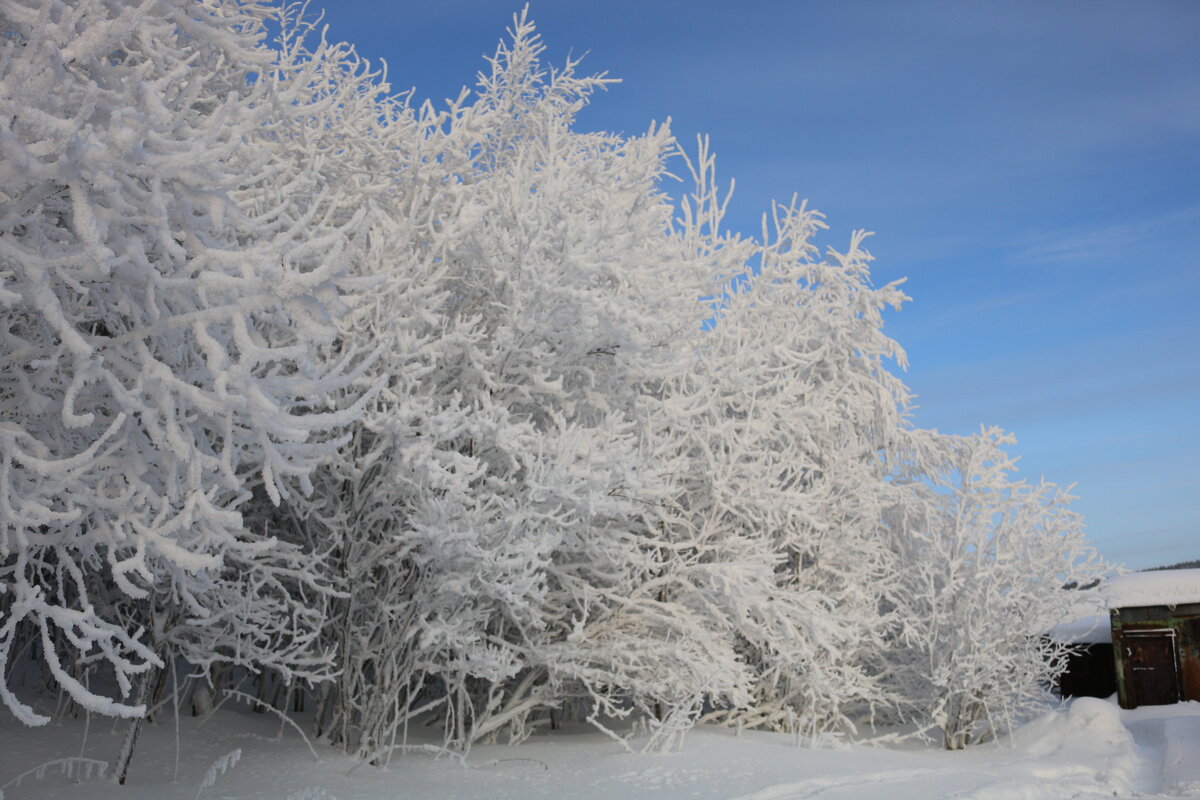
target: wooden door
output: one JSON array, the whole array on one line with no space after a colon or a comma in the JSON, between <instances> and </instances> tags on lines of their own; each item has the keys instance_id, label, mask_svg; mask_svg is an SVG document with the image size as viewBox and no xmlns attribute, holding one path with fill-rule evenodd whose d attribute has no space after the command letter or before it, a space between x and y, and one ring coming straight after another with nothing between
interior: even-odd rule
<instances>
[{"instance_id":1,"label":"wooden door","mask_svg":"<svg viewBox=\"0 0 1200 800\"><path fill-rule=\"evenodd\" d=\"M1179 701L1179 681L1174 636L1129 636L1124 639L1124 661L1127 692L1131 700L1130 707L1171 704Z\"/></svg>"}]
</instances>

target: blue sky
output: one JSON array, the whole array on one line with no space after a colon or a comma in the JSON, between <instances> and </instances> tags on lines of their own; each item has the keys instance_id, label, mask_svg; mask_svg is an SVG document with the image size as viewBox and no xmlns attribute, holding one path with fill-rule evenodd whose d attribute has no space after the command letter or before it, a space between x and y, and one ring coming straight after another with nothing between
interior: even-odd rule
<instances>
[{"instance_id":1,"label":"blue sky","mask_svg":"<svg viewBox=\"0 0 1200 800\"><path fill-rule=\"evenodd\" d=\"M877 283L905 277L912 302L888 319L888 331L910 354L906 382L918 396L917 424L953 433L973 433L985 421L1016 433L1023 476L1077 484L1075 508L1087 516L1090 540L1108 558L1135 568L1200 557L1200 74L1200 3L1190 0L1111 0L976 2L647 0L543 0L529 5L553 64L587 51L582 71L604 71L624 81L596 97L576 127L637 134L668 116L681 142L709 133L722 177L738 180L728 226L753 234L770 202L798 194L829 217L825 244L842 246L852 228L871 229ZM441 0L435 4L325 0L330 37L352 41L365 56L387 60L391 85L437 101L470 84L519 8L517 0Z\"/></svg>"}]
</instances>

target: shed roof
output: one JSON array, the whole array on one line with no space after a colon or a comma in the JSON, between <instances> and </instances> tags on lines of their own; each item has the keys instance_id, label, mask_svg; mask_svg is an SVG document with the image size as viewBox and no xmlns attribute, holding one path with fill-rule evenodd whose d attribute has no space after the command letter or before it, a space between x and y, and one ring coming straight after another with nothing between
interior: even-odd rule
<instances>
[{"instance_id":1,"label":"shed roof","mask_svg":"<svg viewBox=\"0 0 1200 800\"><path fill-rule=\"evenodd\" d=\"M1098 590L1103 597L1109 609L1144 606L1175 605L1200 602L1200 569L1183 569L1179 570L1164 570L1134 573L1119 576L1104 582Z\"/></svg>"}]
</instances>

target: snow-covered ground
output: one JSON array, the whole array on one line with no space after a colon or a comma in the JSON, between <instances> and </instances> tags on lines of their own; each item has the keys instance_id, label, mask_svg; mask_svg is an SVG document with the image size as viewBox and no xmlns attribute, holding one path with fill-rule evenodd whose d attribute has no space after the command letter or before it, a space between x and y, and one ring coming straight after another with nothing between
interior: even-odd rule
<instances>
[{"instance_id":1,"label":"snow-covered ground","mask_svg":"<svg viewBox=\"0 0 1200 800\"><path fill-rule=\"evenodd\" d=\"M84 719L31 730L6 719L0 729L0 782L6 799L47 798L146 800L168 798L307 800L368 800L428 798L544 798L591 800L627 798L782 800L859 798L989 800L1200 796L1200 702L1122 711L1111 701L1081 698L1022 727L1009 740L952 753L911 745L895 748L849 745L825 749L796 748L785 735L702 727L689 735L682 752L665 755L629 754L605 736L586 730L540 734L519 747L477 746L464 761L416 752L395 759L387 770L359 764L333 749L316 744L319 762L294 730L281 731L278 720L241 709L222 709L206 722L185 716L180 724L183 747L176 770L175 726L168 719L146 727L125 788L94 777L64 776L60 764L13 782L16 776L45 762L78 755L107 762L115 756L124 726L94 718L83 747ZM220 761L240 749L238 761L222 771Z\"/></svg>"}]
</instances>

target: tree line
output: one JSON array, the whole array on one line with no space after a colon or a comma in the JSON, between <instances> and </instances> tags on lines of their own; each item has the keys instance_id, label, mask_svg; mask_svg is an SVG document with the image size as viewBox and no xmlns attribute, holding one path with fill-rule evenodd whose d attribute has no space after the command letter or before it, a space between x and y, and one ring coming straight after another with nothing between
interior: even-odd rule
<instances>
[{"instance_id":1,"label":"tree line","mask_svg":"<svg viewBox=\"0 0 1200 800\"><path fill-rule=\"evenodd\" d=\"M522 12L474 86L440 108L391 91L382 73L293 8L255 0L81 0L0 2L0 639L2 705L29 726L50 720L28 700L29 683L60 692L59 708L131 718L131 731L171 693L241 692L279 708L307 697L317 733L367 759L386 762L416 721L436 721L448 747L524 739L539 727L583 720L629 744L628 720L637 720L650 750L674 747L700 721L783 730L814 739L902 719L951 749L995 735L1043 701L1065 648L1040 636L1077 599L1061 587L1104 573L1062 488L1017 480L1002 430L953 437L912 425L903 349L883 332L883 312L907 300L898 283L874 286L862 232L842 250L817 248L823 217L799 202L772 207L757 238L722 228L726 203L706 141L685 150L662 123L635 137L575 130L574 117L610 79L541 63L542 43ZM665 192L672 169L687 177L682 200Z\"/></svg>"}]
</instances>

